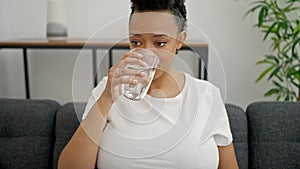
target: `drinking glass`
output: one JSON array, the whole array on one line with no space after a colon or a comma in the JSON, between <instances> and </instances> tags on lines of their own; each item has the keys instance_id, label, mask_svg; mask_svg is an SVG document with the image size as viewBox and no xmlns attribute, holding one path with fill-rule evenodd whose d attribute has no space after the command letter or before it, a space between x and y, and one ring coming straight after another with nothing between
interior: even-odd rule
<instances>
[{"instance_id":1,"label":"drinking glass","mask_svg":"<svg viewBox=\"0 0 300 169\"><path fill-rule=\"evenodd\" d=\"M141 59L142 60L148 65L146 66L142 66L133 64L129 64L125 66L125 69L130 69L134 70L139 73L144 73L145 75L144 77L140 77L136 75L132 77L131 81L131 83L134 79L137 83L122 84L122 95L131 100L138 101L144 98L144 97L147 93L153 79L156 70L159 63L159 59L157 55L155 53L148 49L136 48L138 49L134 49L130 52L134 52L143 56Z\"/></svg>"}]
</instances>

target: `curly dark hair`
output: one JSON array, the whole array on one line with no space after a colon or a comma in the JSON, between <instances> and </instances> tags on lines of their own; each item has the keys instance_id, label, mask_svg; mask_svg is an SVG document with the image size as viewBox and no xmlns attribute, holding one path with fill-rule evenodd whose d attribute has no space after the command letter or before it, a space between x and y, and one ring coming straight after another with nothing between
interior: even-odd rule
<instances>
[{"instance_id":1,"label":"curly dark hair","mask_svg":"<svg viewBox=\"0 0 300 169\"><path fill-rule=\"evenodd\" d=\"M185 0L131 0L132 3L131 10L132 8L131 15L136 12L147 12L154 11L152 12L166 10L171 12L172 14L176 16L176 22L178 26L180 32L183 31L185 31L187 26L187 13L185 4Z\"/></svg>"}]
</instances>

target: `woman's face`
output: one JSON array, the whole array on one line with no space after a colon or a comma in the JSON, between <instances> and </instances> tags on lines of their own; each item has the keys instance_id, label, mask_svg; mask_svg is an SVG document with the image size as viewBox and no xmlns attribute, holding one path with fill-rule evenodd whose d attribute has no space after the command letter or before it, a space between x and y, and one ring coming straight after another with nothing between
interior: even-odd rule
<instances>
[{"instance_id":1,"label":"woman's face","mask_svg":"<svg viewBox=\"0 0 300 169\"><path fill-rule=\"evenodd\" d=\"M179 33L177 22L176 24L175 16L167 12L143 12L139 13L134 13L131 17L129 25L129 33L130 47L131 49L136 48L144 48L153 50L159 57L160 59L159 69L162 69L163 71L167 71L171 68L176 55L176 50L180 49L184 40L186 35L184 31Z\"/></svg>"}]
</instances>

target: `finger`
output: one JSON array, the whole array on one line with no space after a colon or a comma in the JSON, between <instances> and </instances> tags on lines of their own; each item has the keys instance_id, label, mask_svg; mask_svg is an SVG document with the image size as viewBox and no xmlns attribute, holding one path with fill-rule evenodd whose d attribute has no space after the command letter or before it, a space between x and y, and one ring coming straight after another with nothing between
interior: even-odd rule
<instances>
[{"instance_id":1,"label":"finger","mask_svg":"<svg viewBox=\"0 0 300 169\"><path fill-rule=\"evenodd\" d=\"M139 53L135 52L127 52L129 53L125 53L121 58L120 61L123 60L128 57L142 59L143 57L144 56Z\"/></svg>"},{"instance_id":2,"label":"finger","mask_svg":"<svg viewBox=\"0 0 300 169\"><path fill-rule=\"evenodd\" d=\"M142 57L143 59L143 55L137 52L133 52L129 53L129 56L127 57L132 57L141 59Z\"/></svg>"},{"instance_id":3,"label":"finger","mask_svg":"<svg viewBox=\"0 0 300 169\"><path fill-rule=\"evenodd\" d=\"M117 71L116 73L117 69L118 71L118 67L119 66L115 65L111 67L108 74L109 79L111 79L115 76L116 76Z\"/></svg>"},{"instance_id":4,"label":"finger","mask_svg":"<svg viewBox=\"0 0 300 169\"><path fill-rule=\"evenodd\" d=\"M147 75L143 72L139 70L131 69L118 69L115 71L115 75L116 77L125 76L134 76L143 77Z\"/></svg>"},{"instance_id":5,"label":"finger","mask_svg":"<svg viewBox=\"0 0 300 169\"><path fill-rule=\"evenodd\" d=\"M129 51L128 53L125 53L120 59L120 61L124 59L130 55Z\"/></svg>"},{"instance_id":6,"label":"finger","mask_svg":"<svg viewBox=\"0 0 300 169\"><path fill-rule=\"evenodd\" d=\"M118 85L123 84L130 83L130 81L132 78L133 77L125 76L114 76L112 79L113 84L111 85Z\"/></svg>"},{"instance_id":7,"label":"finger","mask_svg":"<svg viewBox=\"0 0 300 169\"><path fill-rule=\"evenodd\" d=\"M115 74L116 77L120 77L121 75L121 73L122 69L116 69Z\"/></svg>"},{"instance_id":8,"label":"finger","mask_svg":"<svg viewBox=\"0 0 300 169\"><path fill-rule=\"evenodd\" d=\"M131 84L132 82L134 84L139 83L143 85L143 86L147 86L150 81L150 78L148 76L140 77L135 76L132 80Z\"/></svg>"},{"instance_id":9,"label":"finger","mask_svg":"<svg viewBox=\"0 0 300 169\"><path fill-rule=\"evenodd\" d=\"M131 65L135 65L143 67L145 67L149 65L140 59L136 58L126 57L128 58L126 58L120 62L119 67L121 68L125 68L126 66L130 64Z\"/></svg>"},{"instance_id":10,"label":"finger","mask_svg":"<svg viewBox=\"0 0 300 169\"><path fill-rule=\"evenodd\" d=\"M114 102L116 101L121 94L121 87L118 85L114 86L111 88L112 97Z\"/></svg>"}]
</instances>

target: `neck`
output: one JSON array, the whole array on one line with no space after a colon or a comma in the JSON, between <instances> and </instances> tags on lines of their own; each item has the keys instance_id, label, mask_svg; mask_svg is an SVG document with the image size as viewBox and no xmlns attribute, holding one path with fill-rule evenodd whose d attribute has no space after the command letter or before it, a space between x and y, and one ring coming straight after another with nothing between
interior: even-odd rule
<instances>
[{"instance_id":1,"label":"neck","mask_svg":"<svg viewBox=\"0 0 300 169\"><path fill-rule=\"evenodd\" d=\"M148 94L154 97L163 98L169 98L177 96L181 91L183 87L185 82L183 73L179 72L172 68L170 71L166 72L159 70L157 71L155 76L157 76L157 77L153 79L152 83L149 89Z\"/></svg>"}]
</instances>

